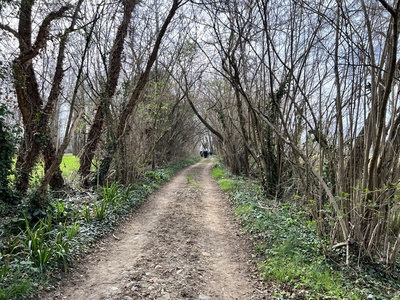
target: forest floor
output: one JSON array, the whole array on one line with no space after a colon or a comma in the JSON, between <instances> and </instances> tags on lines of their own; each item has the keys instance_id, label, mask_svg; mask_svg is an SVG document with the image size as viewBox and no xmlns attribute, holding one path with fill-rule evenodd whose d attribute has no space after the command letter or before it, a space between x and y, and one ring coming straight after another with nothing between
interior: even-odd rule
<instances>
[{"instance_id":1,"label":"forest floor","mask_svg":"<svg viewBox=\"0 0 400 300\"><path fill-rule=\"evenodd\" d=\"M198 299L202 300L213 299L273 299L273 287L262 281L257 273L256 260L249 237L245 235L233 217L233 210L226 195L211 177L211 171L215 162L210 157L181 171L156 193L131 216L130 220L116 228L113 234L99 242L95 248L75 262L72 269L64 275L57 290L42 296L41 299L94 299L98 300L125 299Z\"/></svg>"}]
</instances>

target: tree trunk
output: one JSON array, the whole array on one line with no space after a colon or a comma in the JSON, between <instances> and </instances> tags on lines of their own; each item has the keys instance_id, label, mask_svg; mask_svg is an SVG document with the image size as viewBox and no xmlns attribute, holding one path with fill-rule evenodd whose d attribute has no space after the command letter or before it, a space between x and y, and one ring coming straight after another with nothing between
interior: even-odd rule
<instances>
[{"instance_id":1,"label":"tree trunk","mask_svg":"<svg viewBox=\"0 0 400 300\"><path fill-rule=\"evenodd\" d=\"M57 149L56 148L54 144L52 139L50 139L47 145L43 150L43 154L45 165L45 172L49 169L56 158ZM60 168L60 165L58 165L51 177L51 179L49 182L50 187L55 190L58 190L64 187L64 179L62 175L62 172Z\"/></svg>"},{"instance_id":2,"label":"tree trunk","mask_svg":"<svg viewBox=\"0 0 400 300\"><path fill-rule=\"evenodd\" d=\"M128 0L124 0L124 13L123 18L117 32L112 49L112 52L110 56L108 75L107 81L102 92L100 94L99 104L98 104L94 120L89 131L88 138L82 154L80 158L80 164L79 173L85 185L89 185L88 176L90 173L90 169L95 152L100 141L106 114L110 101L114 95L116 90L120 73L122 62L121 63L125 39L127 35L129 25L132 15L132 13L137 1Z\"/></svg>"},{"instance_id":3,"label":"tree trunk","mask_svg":"<svg viewBox=\"0 0 400 300\"><path fill-rule=\"evenodd\" d=\"M159 49L163 38L171 21L180 5L180 0L173 0L173 4L159 32L151 53L148 59L145 70L141 74L134 90L118 121L118 125L114 141L110 142L106 147L106 153L101 162L97 177L100 184L103 184L106 176L113 160L113 156L124 134L127 121L139 101L141 95L148 82L151 69L157 59Z\"/></svg>"},{"instance_id":4,"label":"tree trunk","mask_svg":"<svg viewBox=\"0 0 400 300\"><path fill-rule=\"evenodd\" d=\"M29 179L38 158L42 150L47 147L51 150L49 119L53 111L55 102L57 100L60 90L60 81L62 77L62 64L63 56L59 56L58 59L54 82L59 84L53 85L46 107L43 108L43 100L40 95L32 59L38 55L40 51L45 45L47 41L49 28L52 21L63 16L65 12L69 10L72 6L63 6L57 11L49 13L43 21L39 28L35 43L32 46L32 9L34 1L26 0L22 0L20 6L19 23L17 35L19 42L20 55L14 60L13 65L14 86L16 91L18 101L18 105L21 112L25 131L24 138L24 143L21 147L17 160L16 167L17 172L16 181L16 188L24 195L29 187Z\"/></svg>"}]
</instances>

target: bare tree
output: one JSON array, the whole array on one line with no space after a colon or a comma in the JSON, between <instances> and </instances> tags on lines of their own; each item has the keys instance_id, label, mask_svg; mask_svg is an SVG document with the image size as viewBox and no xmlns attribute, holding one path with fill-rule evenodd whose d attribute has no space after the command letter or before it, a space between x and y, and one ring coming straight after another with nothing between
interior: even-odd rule
<instances>
[{"instance_id":1,"label":"bare tree","mask_svg":"<svg viewBox=\"0 0 400 300\"><path fill-rule=\"evenodd\" d=\"M215 70L215 76L231 86L232 91L219 98L221 107L230 107L215 112L215 119L223 120L224 126L232 128L239 139L231 139L234 145L224 142L227 162L231 151L244 163L241 167L264 181L268 197L275 197L284 201L294 193L303 194L305 199L315 199L314 206L298 200L298 205L306 205L317 222L320 233L332 237L332 248L346 246L348 264L351 251L372 257L386 255L385 260L391 265L399 247L399 235L389 220L399 213L392 200L397 193L399 155L397 138L398 118L397 75L398 21L398 3L391 5L384 1L374 3L337 1L333 3L283 1L279 6L263 1L233 1L221 3L202 1L202 8L207 12L210 22L206 25L210 33L208 39L197 39ZM335 225L330 227L322 221L329 217ZM387 31L383 35L381 28L387 26ZM232 170L237 172L237 167L232 163ZM215 57L220 57L220 65L216 62ZM281 193L279 187L285 187Z\"/></svg>"}]
</instances>

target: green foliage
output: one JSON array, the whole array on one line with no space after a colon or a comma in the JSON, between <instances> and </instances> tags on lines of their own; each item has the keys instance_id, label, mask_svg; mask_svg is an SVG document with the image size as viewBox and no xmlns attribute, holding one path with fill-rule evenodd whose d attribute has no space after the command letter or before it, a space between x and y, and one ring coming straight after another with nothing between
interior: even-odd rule
<instances>
[{"instance_id":1,"label":"green foliage","mask_svg":"<svg viewBox=\"0 0 400 300\"><path fill-rule=\"evenodd\" d=\"M222 190L227 191L234 191L237 187L237 185L235 181L230 179L222 179L218 181L218 183L220 186Z\"/></svg>"},{"instance_id":2,"label":"green foliage","mask_svg":"<svg viewBox=\"0 0 400 300\"><path fill-rule=\"evenodd\" d=\"M113 182L110 186L107 182L107 184L102 190L102 199L99 203L94 205L95 215L97 219L101 220L105 218L109 210L116 209L120 206L128 199L129 195L129 188L125 189L117 184ZM90 215L90 213L86 211L86 216Z\"/></svg>"},{"instance_id":3,"label":"green foliage","mask_svg":"<svg viewBox=\"0 0 400 300\"><path fill-rule=\"evenodd\" d=\"M293 298L294 290L303 293L295 297L302 299L365 299L369 295L374 295L375 299L393 299L395 292L399 287L398 280L378 276L379 271L371 269L361 269L357 272L345 266L339 267L327 254L324 249L328 247L325 241L318 237L314 222L310 221L308 213L297 207L294 203L288 202L284 203L265 199L261 186L258 182L240 179L231 179L237 187L231 191L230 198L235 206L235 214L248 233L252 235L255 242L255 247L260 256L259 269L265 280L271 280L282 284L283 290L275 293L278 299Z\"/></svg>"},{"instance_id":4,"label":"green foliage","mask_svg":"<svg viewBox=\"0 0 400 300\"><path fill-rule=\"evenodd\" d=\"M81 214L84 218L87 223L91 222L92 218L92 211L89 205L85 205L82 210Z\"/></svg>"},{"instance_id":5,"label":"green foliage","mask_svg":"<svg viewBox=\"0 0 400 300\"><path fill-rule=\"evenodd\" d=\"M33 266L39 270L39 273L44 273L53 269L59 265L63 265L65 270L69 261L72 256L70 252L70 246L80 230L80 224L76 222L70 225L66 223L54 223L53 215L50 212L46 217L41 219L32 226L27 216L24 217L25 227L23 231L16 237L15 243L12 247L8 247L4 249L3 253L9 257L13 257L14 250L23 251L18 253L18 257L23 257L26 261L31 262ZM2 274L6 273L3 271L10 265L9 260L2 263Z\"/></svg>"},{"instance_id":6,"label":"green foliage","mask_svg":"<svg viewBox=\"0 0 400 300\"><path fill-rule=\"evenodd\" d=\"M170 179L171 176L174 170L166 169L159 168L154 171L149 171L145 173L146 178L151 180L162 181L162 182Z\"/></svg>"},{"instance_id":7,"label":"green foliage","mask_svg":"<svg viewBox=\"0 0 400 300\"><path fill-rule=\"evenodd\" d=\"M0 289L0 300L3 300L24 299L33 292L35 285L33 281L28 278L22 278L22 280L19 276L15 275L15 278L13 278L8 286L2 287Z\"/></svg>"},{"instance_id":8,"label":"green foliage","mask_svg":"<svg viewBox=\"0 0 400 300\"><path fill-rule=\"evenodd\" d=\"M100 220L104 219L106 216L107 209L108 203L107 199L103 199L100 203L95 205L94 207L95 213L96 218Z\"/></svg>"},{"instance_id":9,"label":"green foliage","mask_svg":"<svg viewBox=\"0 0 400 300\"><path fill-rule=\"evenodd\" d=\"M28 259L34 263L42 271L44 270L49 262L52 258L54 254L54 249L48 242L52 229L52 216L49 216L43 219L42 219L31 228L28 220L25 216L26 231L25 234L21 237L25 250L28 255Z\"/></svg>"},{"instance_id":10,"label":"green foliage","mask_svg":"<svg viewBox=\"0 0 400 300\"><path fill-rule=\"evenodd\" d=\"M13 160L16 148L18 128L9 125L6 120L11 114L8 110L5 104L1 104L0 107L0 200L9 203L14 202L14 196L11 189L10 184L10 175L12 174Z\"/></svg>"},{"instance_id":11,"label":"green foliage","mask_svg":"<svg viewBox=\"0 0 400 300\"><path fill-rule=\"evenodd\" d=\"M46 208L49 204L51 201L51 195L48 193L44 193L40 192L37 190L35 190L27 196L27 202L28 204L26 213L28 214L28 218L34 222L38 221L41 218L46 216L47 212L46 213Z\"/></svg>"},{"instance_id":12,"label":"green foliage","mask_svg":"<svg viewBox=\"0 0 400 300\"><path fill-rule=\"evenodd\" d=\"M217 179L221 178L223 175L223 170L220 168L217 167L213 169L212 172L212 178Z\"/></svg>"},{"instance_id":13,"label":"green foliage","mask_svg":"<svg viewBox=\"0 0 400 300\"><path fill-rule=\"evenodd\" d=\"M49 208L49 212L51 212L54 217L54 221L56 224L61 223L67 221L67 219L71 218L74 213L73 208L64 201L57 199L57 200L51 203L50 204Z\"/></svg>"},{"instance_id":14,"label":"green foliage","mask_svg":"<svg viewBox=\"0 0 400 300\"><path fill-rule=\"evenodd\" d=\"M343 291L340 275L332 272L322 259L323 256L317 254L316 258L310 259L309 255L303 251L297 249L298 241L292 240L287 240L281 245L279 245L272 249L270 254L267 260L259 266L266 280L273 280L277 282L287 283L292 285L296 288L307 288L308 292L313 295L326 296L332 296L342 298L348 293ZM310 253L315 254L315 251L310 251ZM356 299L358 295L353 295Z\"/></svg>"}]
</instances>

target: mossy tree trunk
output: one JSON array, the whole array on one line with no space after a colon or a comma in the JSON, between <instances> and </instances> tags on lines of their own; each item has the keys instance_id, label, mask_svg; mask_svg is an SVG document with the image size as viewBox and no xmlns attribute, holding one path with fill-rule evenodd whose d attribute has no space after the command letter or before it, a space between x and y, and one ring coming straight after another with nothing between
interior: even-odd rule
<instances>
[{"instance_id":1,"label":"mossy tree trunk","mask_svg":"<svg viewBox=\"0 0 400 300\"><path fill-rule=\"evenodd\" d=\"M33 34L32 31L32 8L36 1L26 0L22 0L20 4L18 30L15 30L10 27L2 27L17 38L20 52L18 57L13 62L13 67L14 87L16 92L19 108L21 112L24 128L24 137L23 142L20 148L16 164L16 189L23 194L27 191L31 174L40 154L43 153L47 161L53 160L52 151L54 146L51 139L49 122L53 112L55 104L59 97L63 75L63 69L62 65L64 57L64 53L59 53L56 69L52 86L47 102L45 103L40 94L33 61L34 59L46 45L49 33L51 23L58 18L62 18L67 11L71 9L70 5L63 6L56 11L50 12L43 20L39 27L37 35L34 43L32 43ZM60 169L58 170L52 182L54 186L62 186L63 182Z\"/></svg>"}]
</instances>

